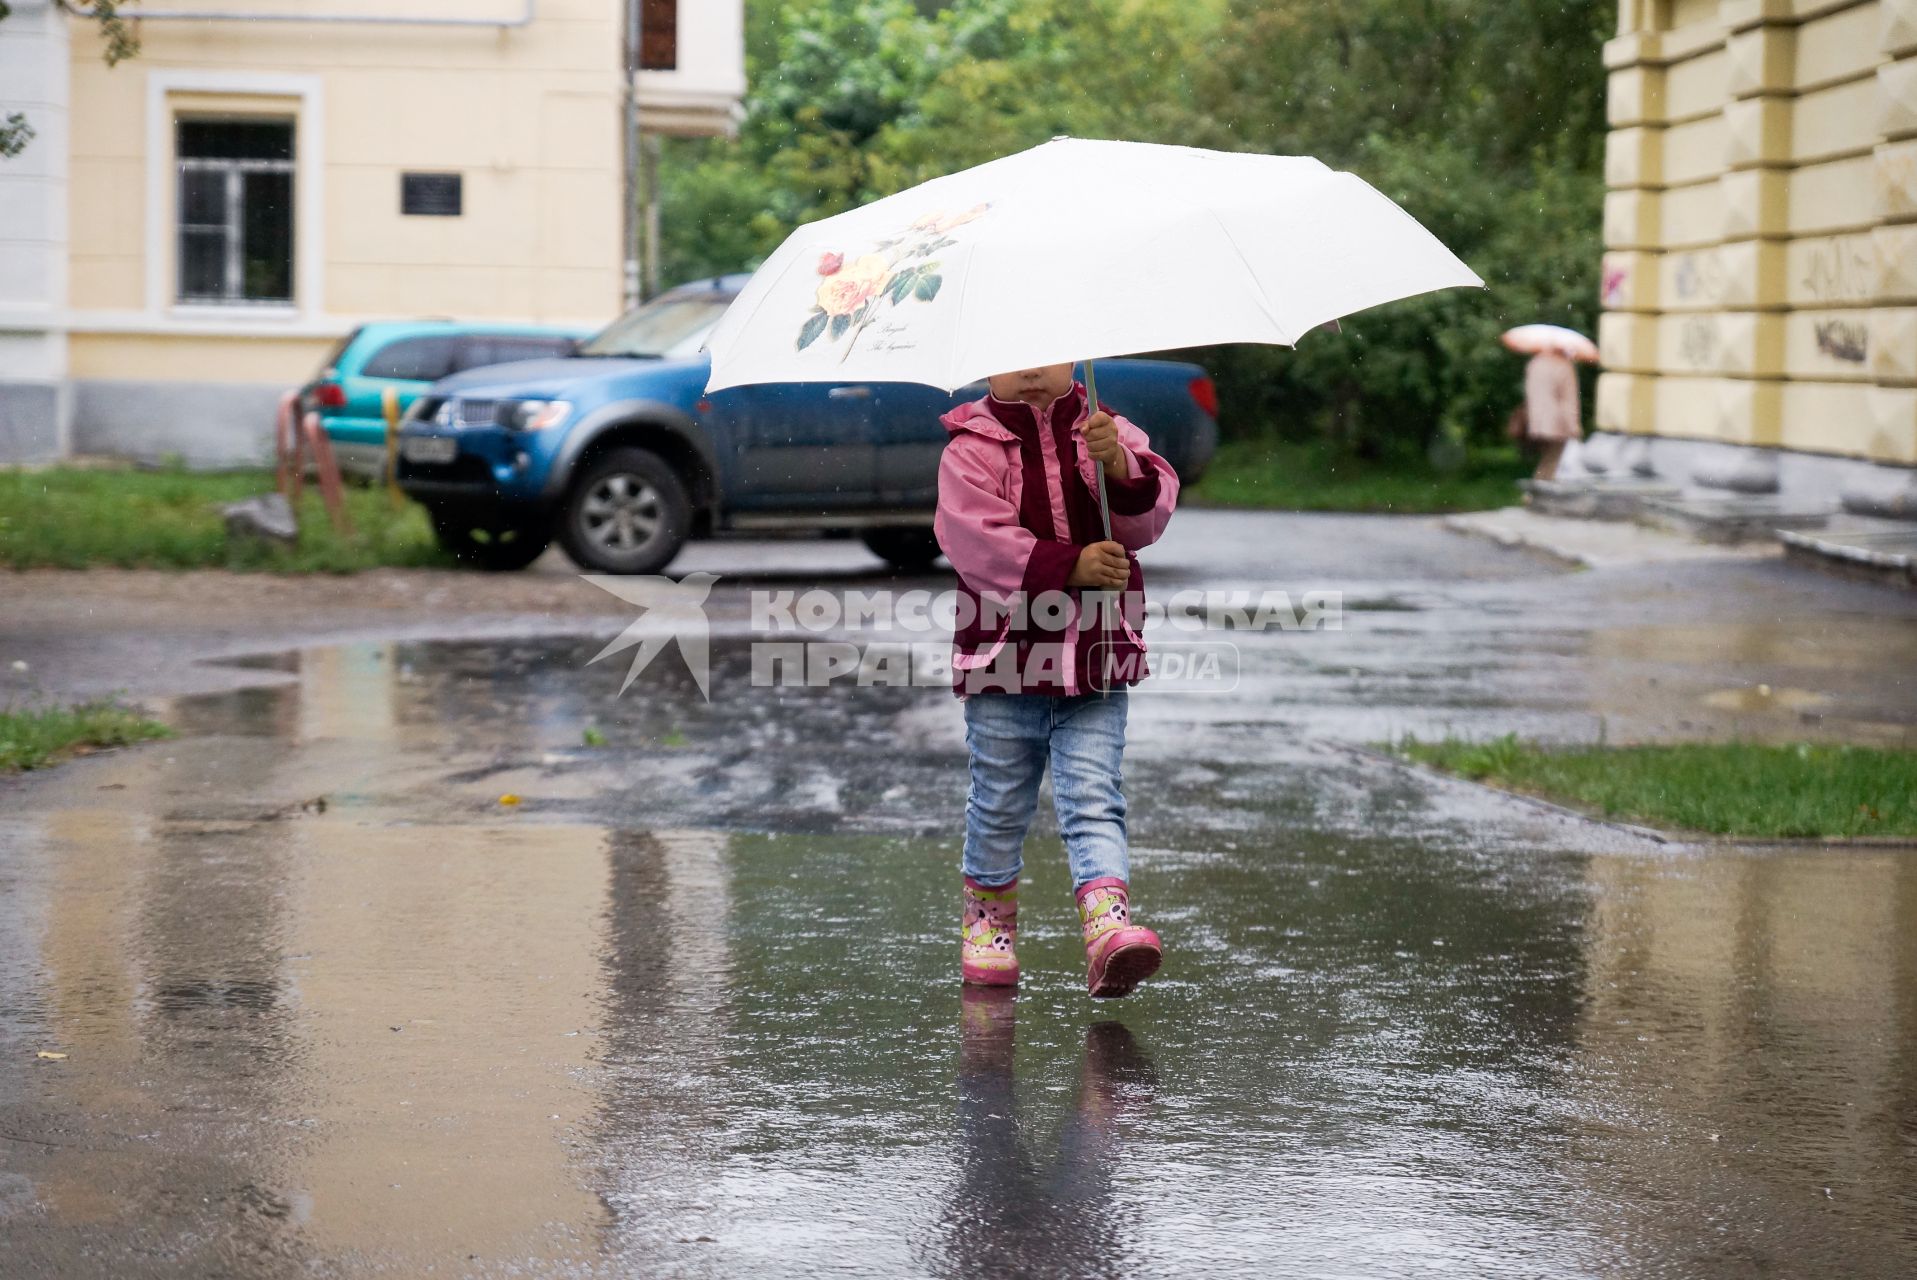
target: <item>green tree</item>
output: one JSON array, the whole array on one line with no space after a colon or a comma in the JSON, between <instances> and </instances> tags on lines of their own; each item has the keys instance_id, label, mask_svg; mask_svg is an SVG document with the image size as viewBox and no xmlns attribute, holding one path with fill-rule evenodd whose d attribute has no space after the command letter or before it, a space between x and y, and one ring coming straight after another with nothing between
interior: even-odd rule
<instances>
[{"instance_id":1,"label":"green tree","mask_svg":"<svg viewBox=\"0 0 1917 1280\"><path fill-rule=\"evenodd\" d=\"M1360 174L1408 209L1485 278L1485 291L1449 291L1355 316L1341 334L1310 334L1294 352L1246 346L1206 353L1219 378L1226 423L1285 436L1324 435L1366 456L1397 448L1494 438L1517 395L1518 365L1496 343L1497 332L1516 323L1543 319L1590 331L1598 310L1604 85L1600 48L1613 8L1593 0L1350 0L1337 6L1235 0L1212 56L1204 60L1204 145L1312 154Z\"/></svg>"},{"instance_id":2,"label":"green tree","mask_svg":"<svg viewBox=\"0 0 1917 1280\"><path fill-rule=\"evenodd\" d=\"M665 148L661 190L662 222L669 228L660 257L668 278L682 278L755 266L794 226L850 208L885 192L873 186L873 141L886 126L913 107L935 63L923 42L933 22L906 0L803 0L785 5L760 3L748 5L747 68L751 91L737 142L677 141Z\"/></svg>"},{"instance_id":3,"label":"green tree","mask_svg":"<svg viewBox=\"0 0 1917 1280\"><path fill-rule=\"evenodd\" d=\"M663 261L669 276L688 277L756 265L794 226L856 206L927 178L1067 133L1138 136L1148 117L1157 136L1175 137L1185 107L1152 89L1185 60L1172 54L1161 33L1193 26L1192 15L1215 16L1223 0L1174 3L1170 0L959 0L943 4L887 0L759 0L747 4L747 111L737 141L685 140L669 145L662 179ZM1194 41L1180 44L1187 57L1199 56ZM1127 129L1115 130L1113 119L1130 119Z\"/></svg>"},{"instance_id":4,"label":"green tree","mask_svg":"<svg viewBox=\"0 0 1917 1280\"><path fill-rule=\"evenodd\" d=\"M1495 341L1504 326L1545 319L1590 331L1597 309L1605 90L1600 47L1615 7L1600 0L1089 0L959 0L914 5L903 0L748 0L750 101L739 141L679 143L665 173L666 263L682 276L755 266L793 226L1064 133L1317 157L1360 174L1407 208L1486 279L1485 291L1449 291L1362 313L1337 333L1307 334L1296 350L1243 345L1195 353L1217 373L1226 434L1327 438L1365 457L1494 437L1517 394L1519 365Z\"/></svg>"}]
</instances>

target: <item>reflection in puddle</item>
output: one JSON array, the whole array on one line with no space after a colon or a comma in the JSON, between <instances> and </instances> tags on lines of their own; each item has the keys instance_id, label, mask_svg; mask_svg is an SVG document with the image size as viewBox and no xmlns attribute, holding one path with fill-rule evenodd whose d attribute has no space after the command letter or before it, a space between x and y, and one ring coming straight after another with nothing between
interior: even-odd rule
<instances>
[{"instance_id":1,"label":"reflection in puddle","mask_svg":"<svg viewBox=\"0 0 1917 1280\"><path fill-rule=\"evenodd\" d=\"M1733 737L1762 742L1813 740L1901 747L1917 740L1917 711L1906 686L1884 680L1884 672L1917 669L1917 629L1904 619L1870 616L1814 615L1779 622L1617 627L1594 631L1589 638L1595 703L1606 708L1620 739Z\"/></svg>"},{"instance_id":2,"label":"reflection in puddle","mask_svg":"<svg viewBox=\"0 0 1917 1280\"><path fill-rule=\"evenodd\" d=\"M1881 670L1886 666L1917 667L1917 631L1905 618L1813 614L1788 621L1618 627L1598 632L1604 653L1669 663L1722 664L1765 664L1826 671Z\"/></svg>"},{"instance_id":3,"label":"reflection in puddle","mask_svg":"<svg viewBox=\"0 0 1917 1280\"><path fill-rule=\"evenodd\" d=\"M1129 1216L1115 1212L1113 1185L1123 1130L1145 1124L1152 1113L1154 1074L1150 1060L1131 1031L1119 1021L1097 1022L1086 1029L1077 1087L1063 1126L1056 1133L1022 1121L1014 1064L1017 1004L1015 991L1003 988L966 988L961 994L957 1099L957 1177L951 1202L941 1218L942 1233L931 1269L942 1275L1078 1274L1133 1252Z\"/></svg>"},{"instance_id":4,"label":"reflection in puddle","mask_svg":"<svg viewBox=\"0 0 1917 1280\"><path fill-rule=\"evenodd\" d=\"M1719 709L1744 713L1762 713L1777 709L1796 711L1808 710L1828 706L1833 699L1808 690L1788 688L1774 688L1766 683L1754 687L1719 690L1706 695L1700 700L1706 705Z\"/></svg>"},{"instance_id":5,"label":"reflection in puddle","mask_svg":"<svg viewBox=\"0 0 1917 1280\"><path fill-rule=\"evenodd\" d=\"M11 1274L209 1274L944 1275L1814 1274L1897 1277L1917 1270L1909 1123L1917 1059L1917 861L1891 851L1573 853L1503 806L1457 809L1454 793L1295 747L1274 770L1261 728L1224 725L1127 766L1139 804L1136 890L1170 950L1162 977L1120 1005L1088 1003L1069 889L1053 837L1034 837L1016 995L961 991L956 982L956 741L918 725L913 694L699 699L688 681L613 703L583 671L586 643L398 645L300 655L297 684L180 704L202 735L86 761L16 787L0 823L0 1047L31 1069L0 1072L0 1205ZM495 804L504 777L528 800L510 813ZM605 748L579 745L585 717L605 727Z\"/></svg>"},{"instance_id":6,"label":"reflection in puddle","mask_svg":"<svg viewBox=\"0 0 1917 1280\"><path fill-rule=\"evenodd\" d=\"M1190 758L1234 725L1259 726L1258 750L1313 735L1349 740L1517 732L1554 741L1644 741L1730 737L1753 741L1838 741L1901 746L1917 734L1917 685L1885 683L1885 670L1917 669L1917 628L1896 618L1839 616L1791 622L1508 630L1477 616L1417 605L1382 617L1418 620L1415 630L1364 622L1361 609L1343 632L1230 634L1242 672L1234 697L1139 693L1133 757ZM957 719L942 688L755 689L749 645L742 640L715 640L710 702L678 661L655 662L625 696L618 694L624 669L590 664L604 637L545 636L518 640L425 641L348 644L238 659L232 665L295 673L290 683L175 699L165 715L184 735L235 734L299 742L333 739L374 744L407 755L448 749L541 755L587 752L593 746L709 749L741 755L813 741L838 745L882 730L900 752L953 746Z\"/></svg>"}]
</instances>

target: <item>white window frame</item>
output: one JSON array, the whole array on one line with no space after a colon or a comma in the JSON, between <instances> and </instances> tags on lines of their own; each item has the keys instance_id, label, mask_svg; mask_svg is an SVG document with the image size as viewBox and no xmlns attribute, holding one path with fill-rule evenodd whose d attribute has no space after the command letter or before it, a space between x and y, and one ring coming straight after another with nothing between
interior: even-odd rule
<instances>
[{"instance_id":1,"label":"white window frame","mask_svg":"<svg viewBox=\"0 0 1917 1280\"><path fill-rule=\"evenodd\" d=\"M297 296L297 284L289 273L288 288L296 297L283 299L249 298L244 293L244 181L246 174L285 174L292 177L297 200L297 121L260 115L252 119L283 122L293 135L296 157L292 160L238 159L176 156L174 263L176 284L172 295L176 305L198 305L264 307L292 305ZM222 267L222 298L182 298L185 273L185 242L188 229L222 231L225 244ZM185 219L180 191L188 171L221 176L222 214L219 224L188 224ZM175 116L175 141L181 123L208 118L194 113L182 113ZM295 209L290 226L294 256L299 244L297 213Z\"/></svg>"},{"instance_id":2,"label":"white window frame","mask_svg":"<svg viewBox=\"0 0 1917 1280\"><path fill-rule=\"evenodd\" d=\"M324 153L322 83L318 76L203 70L153 68L147 71L145 278L145 311L152 320L259 320L263 325L318 320L325 316L323 292L324 199L321 160ZM238 300L231 302L181 302L177 300L179 224L176 142L178 118L200 113L175 107L171 96L187 94L245 95L283 100L287 110L260 113L290 115L294 125L294 298L290 304Z\"/></svg>"}]
</instances>

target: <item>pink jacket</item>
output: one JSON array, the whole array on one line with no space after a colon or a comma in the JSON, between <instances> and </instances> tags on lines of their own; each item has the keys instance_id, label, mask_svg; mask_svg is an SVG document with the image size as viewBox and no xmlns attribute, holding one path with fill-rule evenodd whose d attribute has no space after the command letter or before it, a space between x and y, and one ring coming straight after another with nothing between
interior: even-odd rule
<instances>
[{"instance_id":1,"label":"pink jacket","mask_svg":"<svg viewBox=\"0 0 1917 1280\"><path fill-rule=\"evenodd\" d=\"M970 617L962 617L954 636L954 684L958 693L1017 692L1069 695L1136 683L1144 674L1142 571L1133 557L1130 581L1113 618L1083 609L1079 591L1065 586L1083 546L1102 539L1096 496L1097 468L1075 426L1087 416L1083 387L1077 383L1042 416L1023 403L989 396L957 407L941 419L951 434L941 460L935 530L938 542L957 571ZM1144 431L1114 413L1119 439L1129 455L1129 479L1107 482L1113 539L1134 553L1161 537L1176 503L1180 483L1170 465L1152 451Z\"/></svg>"}]
</instances>

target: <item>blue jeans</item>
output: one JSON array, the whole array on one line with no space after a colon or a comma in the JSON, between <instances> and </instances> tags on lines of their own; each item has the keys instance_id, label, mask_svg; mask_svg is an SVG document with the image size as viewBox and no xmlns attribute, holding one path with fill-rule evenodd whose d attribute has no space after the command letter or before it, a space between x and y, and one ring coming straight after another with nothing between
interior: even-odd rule
<instances>
[{"instance_id":1,"label":"blue jeans","mask_svg":"<svg viewBox=\"0 0 1917 1280\"><path fill-rule=\"evenodd\" d=\"M1057 821L1066 848L1075 888L1104 876L1129 880L1125 798L1121 790L1121 763L1126 734L1127 694L1123 689L1071 697L980 693L964 700L970 776L962 867L964 874L989 887L1013 883L1022 871L1022 845L1036 809L1040 781L1050 761Z\"/></svg>"}]
</instances>

